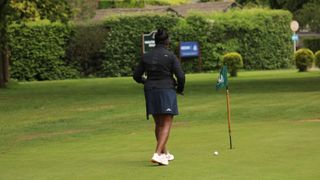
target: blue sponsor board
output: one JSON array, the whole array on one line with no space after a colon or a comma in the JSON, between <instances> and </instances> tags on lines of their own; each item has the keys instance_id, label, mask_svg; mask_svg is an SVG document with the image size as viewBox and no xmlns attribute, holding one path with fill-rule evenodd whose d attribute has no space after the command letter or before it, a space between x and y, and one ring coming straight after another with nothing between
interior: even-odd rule
<instances>
[{"instance_id":1,"label":"blue sponsor board","mask_svg":"<svg viewBox=\"0 0 320 180\"><path fill-rule=\"evenodd\" d=\"M180 42L180 57L183 58L195 57L199 57L200 53L199 47L199 43L197 42L193 42L189 41L191 42Z\"/></svg>"}]
</instances>

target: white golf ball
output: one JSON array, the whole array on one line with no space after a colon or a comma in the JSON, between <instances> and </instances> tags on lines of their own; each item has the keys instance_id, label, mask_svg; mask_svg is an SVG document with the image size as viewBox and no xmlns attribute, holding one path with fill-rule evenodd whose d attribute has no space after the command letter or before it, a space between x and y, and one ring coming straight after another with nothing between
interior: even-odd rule
<instances>
[{"instance_id":1,"label":"white golf ball","mask_svg":"<svg viewBox=\"0 0 320 180\"><path fill-rule=\"evenodd\" d=\"M214 154L215 156L219 155L218 151L214 151Z\"/></svg>"}]
</instances>

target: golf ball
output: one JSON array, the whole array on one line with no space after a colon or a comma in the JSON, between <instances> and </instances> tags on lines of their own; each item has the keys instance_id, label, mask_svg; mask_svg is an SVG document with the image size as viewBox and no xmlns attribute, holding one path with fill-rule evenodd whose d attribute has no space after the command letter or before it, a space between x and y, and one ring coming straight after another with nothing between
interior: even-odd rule
<instances>
[{"instance_id":1,"label":"golf ball","mask_svg":"<svg viewBox=\"0 0 320 180\"><path fill-rule=\"evenodd\" d=\"M214 151L214 155L217 156L219 154L218 151Z\"/></svg>"}]
</instances>

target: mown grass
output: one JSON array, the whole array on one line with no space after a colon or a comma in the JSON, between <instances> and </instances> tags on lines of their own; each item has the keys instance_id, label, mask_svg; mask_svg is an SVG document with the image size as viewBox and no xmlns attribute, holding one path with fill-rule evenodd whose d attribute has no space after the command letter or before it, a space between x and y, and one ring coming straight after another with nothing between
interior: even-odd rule
<instances>
[{"instance_id":1,"label":"mown grass","mask_svg":"<svg viewBox=\"0 0 320 180\"><path fill-rule=\"evenodd\" d=\"M149 161L154 149L153 122L145 120L144 99L142 88L139 84L135 84L131 78L84 79L76 80L21 83L0 90L0 179L195 179L319 179L320 175L318 168L320 161L318 153L320 146L320 71L298 73L292 70L277 71L240 72L239 78L230 78L233 141L235 149L229 150L226 116L226 105L224 91L215 91L216 74L192 74L187 76L185 96L179 96L180 115L176 117L169 144L169 148L176 158L168 167L153 166ZM219 150L220 156L213 156L213 150Z\"/></svg>"}]
</instances>

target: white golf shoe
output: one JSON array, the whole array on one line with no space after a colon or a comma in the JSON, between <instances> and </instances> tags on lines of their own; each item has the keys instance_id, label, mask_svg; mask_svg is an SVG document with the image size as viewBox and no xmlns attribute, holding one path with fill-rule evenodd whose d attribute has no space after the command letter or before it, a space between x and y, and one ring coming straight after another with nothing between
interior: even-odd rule
<instances>
[{"instance_id":1,"label":"white golf shoe","mask_svg":"<svg viewBox=\"0 0 320 180\"><path fill-rule=\"evenodd\" d=\"M160 164L161 165L169 165L169 162L166 155L164 154L159 155L156 153L154 153L153 158L152 156L151 162Z\"/></svg>"},{"instance_id":2,"label":"white golf shoe","mask_svg":"<svg viewBox=\"0 0 320 180\"><path fill-rule=\"evenodd\" d=\"M168 161L170 161L174 160L174 155L170 154L168 150L167 153L164 155L167 157Z\"/></svg>"}]
</instances>

